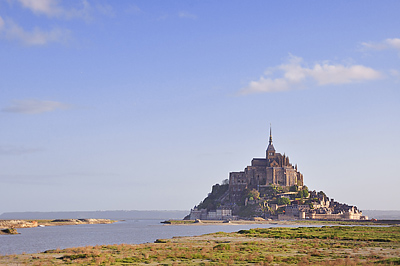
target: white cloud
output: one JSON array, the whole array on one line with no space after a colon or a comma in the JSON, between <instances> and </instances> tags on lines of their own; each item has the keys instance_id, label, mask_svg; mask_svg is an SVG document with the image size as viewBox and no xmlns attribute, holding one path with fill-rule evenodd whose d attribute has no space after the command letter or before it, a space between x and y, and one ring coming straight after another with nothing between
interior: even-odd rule
<instances>
[{"instance_id":1,"label":"white cloud","mask_svg":"<svg viewBox=\"0 0 400 266\"><path fill-rule=\"evenodd\" d=\"M317 63L311 68L304 65L302 58L293 56L290 56L289 62L273 68L268 69L262 77L257 81L251 81L246 88L241 89L241 94L245 94L261 92L274 92L292 90L304 86L306 82L312 82L319 86L333 84L342 84L366 81L382 78L383 75L379 72L371 68L360 65L352 65L330 64L327 62L321 63ZM282 77L272 77L276 71L284 72L283 73Z\"/></svg>"},{"instance_id":2,"label":"white cloud","mask_svg":"<svg viewBox=\"0 0 400 266\"><path fill-rule=\"evenodd\" d=\"M247 87L242 90L242 93L245 94L257 92L272 92L285 91L290 89L290 85L289 81L283 78L273 79L261 77L259 81L251 81Z\"/></svg>"},{"instance_id":3,"label":"white cloud","mask_svg":"<svg viewBox=\"0 0 400 266\"><path fill-rule=\"evenodd\" d=\"M386 43L390 46L388 47L391 47L395 49L400 50L400 38L394 38L392 39L386 39Z\"/></svg>"},{"instance_id":4,"label":"white cloud","mask_svg":"<svg viewBox=\"0 0 400 266\"><path fill-rule=\"evenodd\" d=\"M379 50L394 49L395 49L400 51L400 38L388 38L381 42L376 43L370 42L366 42L362 43L362 46L367 49Z\"/></svg>"},{"instance_id":5,"label":"white cloud","mask_svg":"<svg viewBox=\"0 0 400 266\"><path fill-rule=\"evenodd\" d=\"M319 85L336 84L340 84L357 82L378 79L382 77L381 73L371 68L360 65L346 66L340 65L316 64L313 69L306 70L312 78L313 78L317 81Z\"/></svg>"},{"instance_id":6,"label":"white cloud","mask_svg":"<svg viewBox=\"0 0 400 266\"><path fill-rule=\"evenodd\" d=\"M70 38L70 31L65 29L55 28L51 30L47 31L42 30L36 26L32 31L27 31L9 19L5 22L1 20L3 24L0 28L0 36L9 40L16 40L20 42L25 45L31 46L38 45L44 45L51 42L58 42L63 43L67 42Z\"/></svg>"},{"instance_id":7,"label":"white cloud","mask_svg":"<svg viewBox=\"0 0 400 266\"><path fill-rule=\"evenodd\" d=\"M45 15L49 17L66 18L66 19L77 18L81 18L87 20L91 20L92 18L90 14L93 9L87 0L83 0L79 2L81 7L75 8L66 9L60 5L60 1L56 0L13 0L18 2L25 8L31 10L34 14L39 15ZM96 8L100 13L109 15L114 13L110 6L97 4Z\"/></svg>"},{"instance_id":8,"label":"white cloud","mask_svg":"<svg viewBox=\"0 0 400 266\"><path fill-rule=\"evenodd\" d=\"M197 19L197 16L191 13L184 11L180 11L182 12L178 12L180 13L178 14L180 18L196 19Z\"/></svg>"},{"instance_id":9,"label":"white cloud","mask_svg":"<svg viewBox=\"0 0 400 266\"><path fill-rule=\"evenodd\" d=\"M18 0L23 7L30 9L33 13L38 14L44 14L51 17L54 16L59 16L64 13L64 11L59 5L58 1L54 0Z\"/></svg>"},{"instance_id":10,"label":"white cloud","mask_svg":"<svg viewBox=\"0 0 400 266\"><path fill-rule=\"evenodd\" d=\"M12 105L8 107L1 109L2 112L6 112L26 114L39 114L41 113L54 111L58 109L66 109L70 108L70 106L66 104L60 102L52 101L48 101L33 99L28 99L26 100L18 100L14 101Z\"/></svg>"}]
</instances>

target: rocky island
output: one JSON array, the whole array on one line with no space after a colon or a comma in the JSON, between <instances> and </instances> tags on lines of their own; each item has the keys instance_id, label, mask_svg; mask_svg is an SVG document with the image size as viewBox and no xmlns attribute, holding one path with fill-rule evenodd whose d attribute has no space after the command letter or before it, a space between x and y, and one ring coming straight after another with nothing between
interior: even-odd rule
<instances>
[{"instance_id":1,"label":"rocky island","mask_svg":"<svg viewBox=\"0 0 400 266\"><path fill-rule=\"evenodd\" d=\"M0 220L0 234L18 234L16 228L29 228L36 227L53 226L68 225L91 224L109 224L115 222L115 221L107 219L56 219L52 220Z\"/></svg>"},{"instance_id":2,"label":"rocky island","mask_svg":"<svg viewBox=\"0 0 400 266\"><path fill-rule=\"evenodd\" d=\"M265 158L253 158L250 166L239 172L231 172L228 179L219 184L214 185L211 192L201 203L194 207L185 219L190 220L212 220L263 219L286 220L311 219L320 220L368 220L356 206L340 203L329 197L322 191L310 191L304 183L304 179L297 166L291 163L288 156L277 152L272 142L272 132L270 128L269 142Z\"/></svg>"}]
</instances>

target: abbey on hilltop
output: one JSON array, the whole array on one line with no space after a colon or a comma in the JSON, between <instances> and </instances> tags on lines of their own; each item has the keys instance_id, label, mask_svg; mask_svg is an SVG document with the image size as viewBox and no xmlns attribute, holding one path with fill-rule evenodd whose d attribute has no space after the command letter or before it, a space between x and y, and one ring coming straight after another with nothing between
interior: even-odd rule
<instances>
[{"instance_id":1,"label":"abbey on hilltop","mask_svg":"<svg viewBox=\"0 0 400 266\"><path fill-rule=\"evenodd\" d=\"M334 199L329 199L323 191L309 191L307 186L304 185L303 175L297 170L297 165L293 166L289 161L289 157L276 151L272 143L272 131L270 127L269 144L266 150L266 154L265 158L253 158L250 166L248 166L242 171L229 173L229 179L224 180L221 184L216 184L212 186L212 190L203 201L192 209L189 215L184 219L218 220L246 219L260 217L256 219L279 219L283 220L306 219L342 220L363 219L368 219L368 217L362 215L362 212L358 210L356 206L351 206L334 201Z\"/></svg>"},{"instance_id":2,"label":"abbey on hilltop","mask_svg":"<svg viewBox=\"0 0 400 266\"><path fill-rule=\"evenodd\" d=\"M229 188L230 200L233 202L240 200L242 193L247 189L258 189L267 186L273 185L286 186L291 186L295 185L299 186L303 186L303 176L297 169L297 165L293 166L290 162L288 156L277 153L272 143L272 132L270 127L269 144L266 151L266 158L252 158L251 166L247 166L244 171L238 172L231 172L229 178Z\"/></svg>"}]
</instances>

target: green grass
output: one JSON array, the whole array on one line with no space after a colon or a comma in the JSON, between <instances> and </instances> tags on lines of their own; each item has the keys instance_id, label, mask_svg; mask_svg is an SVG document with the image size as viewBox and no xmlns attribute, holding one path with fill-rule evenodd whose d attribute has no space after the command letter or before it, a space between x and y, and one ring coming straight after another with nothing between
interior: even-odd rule
<instances>
[{"instance_id":1,"label":"green grass","mask_svg":"<svg viewBox=\"0 0 400 266\"><path fill-rule=\"evenodd\" d=\"M400 265L400 227L326 226L322 227L279 228L242 230L237 233L215 233L197 237L187 238L183 237L168 239L157 239L155 243L136 245L111 245L80 247L61 250L53 250L33 255L5 256L0 256L0 265L140 265L369 265Z\"/></svg>"},{"instance_id":2,"label":"green grass","mask_svg":"<svg viewBox=\"0 0 400 266\"><path fill-rule=\"evenodd\" d=\"M400 242L400 226L382 227L377 227L355 226L351 227L347 226L325 226L323 227L309 227L287 228L279 227L281 228L268 228L244 230L239 231L238 233L250 237L276 238L287 239L305 238L306 239L325 239L346 240L365 241L388 242Z\"/></svg>"},{"instance_id":3,"label":"green grass","mask_svg":"<svg viewBox=\"0 0 400 266\"><path fill-rule=\"evenodd\" d=\"M392 258L381 260L374 262L377 264L381 264L396 265L400 265L400 257L396 258Z\"/></svg>"}]
</instances>

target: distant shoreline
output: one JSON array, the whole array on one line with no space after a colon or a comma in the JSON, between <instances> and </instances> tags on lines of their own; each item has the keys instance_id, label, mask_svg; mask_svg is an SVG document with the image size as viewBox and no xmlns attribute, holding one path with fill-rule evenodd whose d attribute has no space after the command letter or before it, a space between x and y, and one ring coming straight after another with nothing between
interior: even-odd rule
<instances>
[{"instance_id":1,"label":"distant shoreline","mask_svg":"<svg viewBox=\"0 0 400 266\"><path fill-rule=\"evenodd\" d=\"M183 219L186 215L190 213L190 210L149 210L145 211L141 210L110 210L106 211L65 211L43 212L5 212L0 215L0 220L8 220L12 219L21 220L42 220L65 219L72 219L87 218L100 219L123 220L128 220L132 219L139 220L170 220L168 219L174 220ZM363 214L368 216L370 218L374 218L380 220L396 220L400 219L400 210L373 210L363 209Z\"/></svg>"},{"instance_id":2,"label":"distant shoreline","mask_svg":"<svg viewBox=\"0 0 400 266\"><path fill-rule=\"evenodd\" d=\"M218 225L229 224L233 225L250 224L266 224L289 225L297 225L301 224L306 225L393 225L400 224L400 220L378 220L374 221L356 220L293 220L289 221L285 220L233 220L229 221L219 220L201 220L197 221L193 220L167 220L160 223L168 225Z\"/></svg>"},{"instance_id":3,"label":"distant shoreline","mask_svg":"<svg viewBox=\"0 0 400 266\"><path fill-rule=\"evenodd\" d=\"M17 234L15 229L12 233L7 233L7 229L26 228L40 227L51 226L75 225L88 224L110 224L116 222L115 220L105 219L66 219L44 220L13 220L0 220L0 229L3 235L8 234Z\"/></svg>"},{"instance_id":4,"label":"distant shoreline","mask_svg":"<svg viewBox=\"0 0 400 266\"><path fill-rule=\"evenodd\" d=\"M83 218L90 219L100 219L123 220L133 219L137 220L152 219L162 220L169 219L180 219L186 216L190 211L190 210L120 210L108 210L106 211L64 211L42 212L5 212L0 215L0 220L6 219L33 220L42 220L65 219L78 219Z\"/></svg>"}]
</instances>

